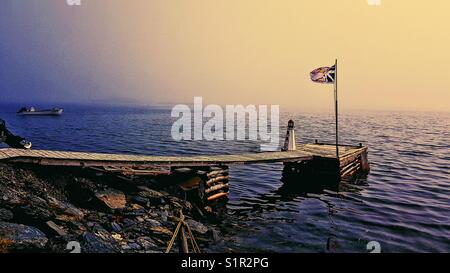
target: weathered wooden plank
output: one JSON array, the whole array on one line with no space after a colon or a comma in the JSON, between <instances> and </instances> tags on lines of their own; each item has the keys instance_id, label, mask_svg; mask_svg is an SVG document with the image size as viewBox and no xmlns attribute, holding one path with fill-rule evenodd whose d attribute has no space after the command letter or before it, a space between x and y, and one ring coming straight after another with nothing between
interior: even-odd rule
<instances>
[{"instance_id":1,"label":"weathered wooden plank","mask_svg":"<svg viewBox=\"0 0 450 273\"><path fill-rule=\"evenodd\" d=\"M220 198L227 197L228 195L228 193L222 192L220 193L218 193L207 198L208 201L212 201L216 200Z\"/></svg>"},{"instance_id":2,"label":"weathered wooden plank","mask_svg":"<svg viewBox=\"0 0 450 273\"><path fill-rule=\"evenodd\" d=\"M208 187L209 187L218 182L227 181L229 180L229 176L227 175L225 176L221 176L209 179L206 183Z\"/></svg>"},{"instance_id":3,"label":"weathered wooden plank","mask_svg":"<svg viewBox=\"0 0 450 273\"><path fill-rule=\"evenodd\" d=\"M224 174L228 174L228 170L226 169L222 170L213 171L207 174L207 176L208 178L215 177L218 175Z\"/></svg>"},{"instance_id":4,"label":"weathered wooden plank","mask_svg":"<svg viewBox=\"0 0 450 273\"><path fill-rule=\"evenodd\" d=\"M219 184L211 187L205 190L206 195L207 194L211 194L210 193L218 191L218 190L227 189L229 188L229 184L227 183L225 184Z\"/></svg>"},{"instance_id":5,"label":"weathered wooden plank","mask_svg":"<svg viewBox=\"0 0 450 273\"><path fill-rule=\"evenodd\" d=\"M157 165L164 166L199 166L245 164L267 163L280 162L292 162L310 160L314 157L335 158L335 154L334 145L312 144L299 144L297 151L279 152L252 153L233 155L189 156L150 156L92 153L53 151L38 150L0 149L0 160L7 160L13 162L18 162L57 166L107 167L116 166L131 167L148 167ZM341 166L345 166L363 151L368 150L365 148L342 146L340 159Z\"/></svg>"},{"instance_id":6,"label":"weathered wooden plank","mask_svg":"<svg viewBox=\"0 0 450 273\"><path fill-rule=\"evenodd\" d=\"M359 148L361 149L357 149L350 153L348 153L340 158L340 166L343 167L349 164L354 161L363 154L367 153L367 148Z\"/></svg>"}]
</instances>

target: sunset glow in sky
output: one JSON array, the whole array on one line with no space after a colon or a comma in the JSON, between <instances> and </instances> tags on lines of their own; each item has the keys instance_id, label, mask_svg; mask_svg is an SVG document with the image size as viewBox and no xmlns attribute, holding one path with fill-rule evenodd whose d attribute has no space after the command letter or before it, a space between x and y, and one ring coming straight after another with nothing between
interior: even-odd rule
<instances>
[{"instance_id":1,"label":"sunset glow in sky","mask_svg":"<svg viewBox=\"0 0 450 273\"><path fill-rule=\"evenodd\" d=\"M196 0L183 1L179 0L83 0L80 7L69 7L64 0L1 0L0 12L0 102L30 101L121 102L135 102L152 104L192 102L194 96L203 96L205 103L224 104L279 104L283 107L301 110L332 109L332 86L315 84L310 81L309 72L318 67L332 65L335 59L339 60L339 81L340 101L343 109L410 110L450 111L450 26L448 15L450 4L448 0L415 1L407 0L383 0L381 6L369 6L366 0L228 0L224 1Z\"/></svg>"}]
</instances>

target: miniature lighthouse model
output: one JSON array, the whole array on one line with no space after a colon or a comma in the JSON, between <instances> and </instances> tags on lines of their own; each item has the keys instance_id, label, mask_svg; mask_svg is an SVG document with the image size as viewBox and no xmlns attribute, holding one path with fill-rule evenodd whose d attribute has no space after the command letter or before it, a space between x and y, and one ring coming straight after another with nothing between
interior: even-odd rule
<instances>
[{"instance_id":1,"label":"miniature lighthouse model","mask_svg":"<svg viewBox=\"0 0 450 273\"><path fill-rule=\"evenodd\" d=\"M286 137L284 145L282 151L294 151L297 149L296 146L296 141L294 127L294 122L291 120L289 120L288 125Z\"/></svg>"}]
</instances>

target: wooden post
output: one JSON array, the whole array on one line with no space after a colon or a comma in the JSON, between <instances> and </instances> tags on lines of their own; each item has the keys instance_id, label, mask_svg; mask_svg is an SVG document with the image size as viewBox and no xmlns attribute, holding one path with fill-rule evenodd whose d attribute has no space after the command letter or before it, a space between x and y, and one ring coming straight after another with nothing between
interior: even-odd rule
<instances>
[{"instance_id":1,"label":"wooden post","mask_svg":"<svg viewBox=\"0 0 450 273\"><path fill-rule=\"evenodd\" d=\"M370 170L370 165L368 159L368 153L366 149L361 155L361 166L363 171L365 172L369 172Z\"/></svg>"},{"instance_id":2,"label":"wooden post","mask_svg":"<svg viewBox=\"0 0 450 273\"><path fill-rule=\"evenodd\" d=\"M185 232L185 229L183 224L180 229L179 241L180 247L180 253L189 253L189 251L187 239Z\"/></svg>"}]
</instances>

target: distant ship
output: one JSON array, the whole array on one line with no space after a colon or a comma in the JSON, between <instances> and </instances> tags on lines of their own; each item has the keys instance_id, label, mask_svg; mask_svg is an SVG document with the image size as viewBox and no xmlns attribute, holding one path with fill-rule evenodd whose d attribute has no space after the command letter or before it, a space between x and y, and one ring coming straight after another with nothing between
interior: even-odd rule
<instances>
[{"instance_id":1,"label":"distant ship","mask_svg":"<svg viewBox=\"0 0 450 273\"><path fill-rule=\"evenodd\" d=\"M17 112L18 115L42 115L55 116L59 116L63 113L63 109L61 108L55 108L47 110L39 110L33 107L28 108L24 107Z\"/></svg>"}]
</instances>

